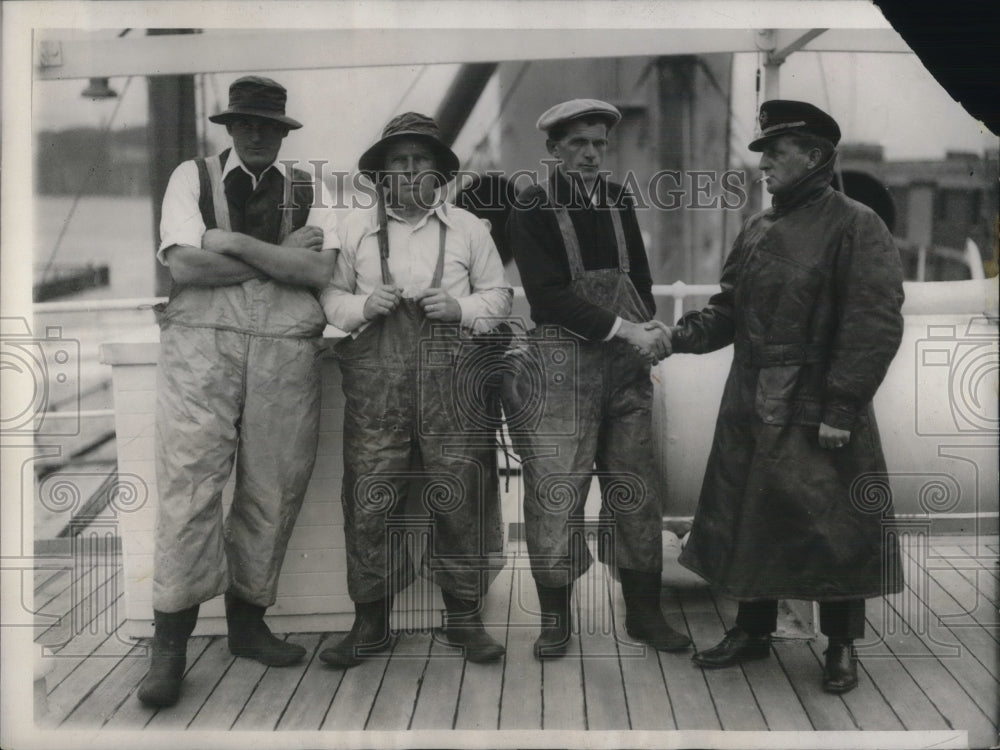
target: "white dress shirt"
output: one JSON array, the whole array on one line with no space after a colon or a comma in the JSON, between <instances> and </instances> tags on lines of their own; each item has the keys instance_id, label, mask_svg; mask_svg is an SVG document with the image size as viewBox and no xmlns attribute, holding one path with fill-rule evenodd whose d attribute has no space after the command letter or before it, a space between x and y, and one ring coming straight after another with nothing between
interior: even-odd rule
<instances>
[{"instance_id":1,"label":"white dress shirt","mask_svg":"<svg viewBox=\"0 0 1000 750\"><path fill-rule=\"evenodd\" d=\"M180 164L172 173L163 200L160 227L161 242L156 257L163 265L168 265L165 259L165 250L174 245L186 245L200 248L206 228L199 208L200 184L197 166L193 159ZM310 209L306 224L318 227L324 231L324 248L339 248L338 226L332 200L325 185L321 183L320 203ZM233 170L240 169L250 176L254 189L258 179L246 167L233 147L228 157L222 175L223 180ZM285 165L275 161L266 169L278 169L282 175L287 175Z\"/></svg>"}]
</instances>

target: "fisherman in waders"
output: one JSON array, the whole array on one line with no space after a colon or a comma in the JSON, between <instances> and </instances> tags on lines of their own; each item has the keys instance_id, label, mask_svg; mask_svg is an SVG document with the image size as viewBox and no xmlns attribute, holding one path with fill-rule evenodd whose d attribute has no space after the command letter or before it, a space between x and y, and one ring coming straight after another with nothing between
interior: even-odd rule
<instances>
[{"instance_id":1,"label":"fisherman in waders","mask_svg":"<svg viewBox=\"0 0 1000 750\"><path fill-rule=\"evenodd\" d=\"M181 163L170 178L163 203L159 260L168 266L174 282L169 301L157 312L160 328L155 445L158 498L153 575L154 634L149 672L138 690L140 701L153 706L172 706L178 699L186 661L186 643L195 626L200 604L224 592L230 652L275 667L301 661L305 649L272 636L262 617L275 600L278 575L313 466L317 445L320 391L317 355L326 321L316 295L331 277L338 239L329 199L315 193L313 178L275 163L285 135L302 125L285 114L286 90L271 79L249 76L233 82L227 110L208 119L226 126L233 145L218 155ZM236 463L235 489L231 509L223 520L222 492Z\"/></svg>"},{"instance_id":2,"label":"fisherman in waders","mask_svg":"<svg viewBox=\"0 0 1000 750\"><path fill-rule=\"evenodd\" d=\"M664 651L687 649L690 639L666 624L660 606L662 558L662 509L653 449L651 365L670 353L664 333L650 321L655 311L648 262L630 195L600 172L610 130L622 117L616 107L594 99L579 99L561 103L545 112L536 123L557 166L548 181L521 193L508 221L508 237L537 329L509 355L510 369L504 384L504 408L514 447L523 460L525 527L532 571L544 621L533 651L538 659L563 656L567 650L571 632L570 605L573 583L592 565L592 557L584 539L583 510L595 469L602 489L600 559L617 569L626 606L626 631L631 637Z\"/></svg>"},{"instance_id":3,"label":"fisherman in waders","mask_svg":"<svg viewBox=\"0 0 1000 750\"><path fill-rule=\"evenodd\" d=\"M500 659L505 649L485 631L480 614L484 594L504 563L494 429L462 410L464 396L476 383L462 381L456 363L477 346L467 334L485 332L510 312L512 293L486 224L464 210L440 200L435 192L454 176L460 162L440 139L435 121L415 112L395 117L383 130L382 138L362 155L358 169L375 183L375 206L353 209L341 226L342 250L322 299L329 322L350 334L337 347L345 394L343 506L349 594L355 605L356 618L348 635L319 654L322 662L343 669L390 647L389 616L395 595L415 579L411 554L394 525L414 511L430 518L430 542L421 557L421 573L439 585L446 608L445 638L474 663Z\"/></svg>"}]
</instances>

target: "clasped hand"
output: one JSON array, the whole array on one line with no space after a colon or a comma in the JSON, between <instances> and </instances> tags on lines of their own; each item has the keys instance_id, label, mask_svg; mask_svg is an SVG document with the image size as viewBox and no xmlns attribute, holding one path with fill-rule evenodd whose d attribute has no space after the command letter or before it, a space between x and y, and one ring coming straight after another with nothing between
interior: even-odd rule
<instances>
[{"instance_id":1,"label":"clasped hand","mask_svg":"<svg viewBox=\"0 0 1000 750\"><path fill-rule=\"evenodd\" d=\"M460 322L462 314L461 308L457 300L440 288L428 288L416 298L419 305L428 319L445 322ZM384 316L395 310L401 299L402 290L392 285L382 284L374 289L365 302L363 313L366 320L372 320L377 317Z\"/></svg>"},{"instance_id":2,"label":"clasped hand","mask_svg":"<svg viewBox=\"0 0 1000 750\"><path fill-rule=\"evenodd\" d=\"M672 330L661 321L651 320L642 324L638 324L623 320L620 334L646 362L653 365L672 354Z\"/></svg>"}]
</instances>

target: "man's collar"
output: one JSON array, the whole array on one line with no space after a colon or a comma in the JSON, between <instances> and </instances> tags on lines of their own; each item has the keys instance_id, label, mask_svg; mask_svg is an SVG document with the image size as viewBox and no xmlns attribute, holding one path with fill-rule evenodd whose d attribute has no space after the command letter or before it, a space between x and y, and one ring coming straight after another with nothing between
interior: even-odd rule
<instances>
[{"instance_id":1,"label":"man's collar","mask_svg":"<svg viewBox=\"0 0 1000 750\"><path fill-rule=\"evenodd\" d=\"M443 202L436 206L423 216L417 224L411 225L414 229L420 227L428 221L430 216L434 214L447 228L455 230L454 220L450 212L450 207L448 203ZM372 207L368 212L368 224L362 236L361 240L378 232L378 213L376 208ZM402 223L406 223L404 219L396 215L387 206L387 216L392 220L398 221Z\"/></svg>"},{"instance_id":2,"label":"man's collar","mask_svg":"<svg viewBox=\"0 0 1000 750\"><path fill-rule=\"evenodd\" d=\"M588 188L580 178L565 173L561 167L557 167L551 177L553 198L556 204L570 206L607 206L610 202L608 183L603 173L599 174L594 184Z\"/></svg>"},{"instance_id":3,"label":"man's collar","mask_svg":"<svg viewBox=\"0 0 1000 750\"><path fill-rule=\"evenodd\" d=\"M417 227L428 221L431 214L435 216L450 229L454 229L453 220L448 209L448 204L443 201L436 205L423 216L412 226ZM392 209L387 206L387 216L398 221L405 222L405 219L394 213Z\"/></svg>"},{"instance_id":4,"label":"man's collar","mask_svg":"<svg viewBox=\"0 0 1000 750\"><path fill-rule=\"evenodd\" d=\"M244 165L235 148L228 148L228 155L222 173L222 179L224 180L230 172L240 169L250 176L252 181L252 184L255 188L259 178ZM273 168L277 169L282 176L287 176L285 170L285 165L275 161L270 164L266 169L261 172L261 176L269 170Z\"/></svg>"}]
</instances>

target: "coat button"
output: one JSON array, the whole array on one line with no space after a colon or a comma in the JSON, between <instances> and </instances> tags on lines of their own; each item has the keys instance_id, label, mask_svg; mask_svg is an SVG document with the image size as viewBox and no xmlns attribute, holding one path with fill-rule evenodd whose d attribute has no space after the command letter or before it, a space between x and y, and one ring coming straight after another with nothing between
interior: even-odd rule
<instances>
[{"instance_id":1,"label":"coat button","mask_svg":"<svg viewBox=\"0 0 1000 750\"><path fill-rule=\"evenodd\" d=\"M774 416L772 415L768 415L765 419L766 422L770 423L774 422Z\"/></svg>"}]
</instances>

